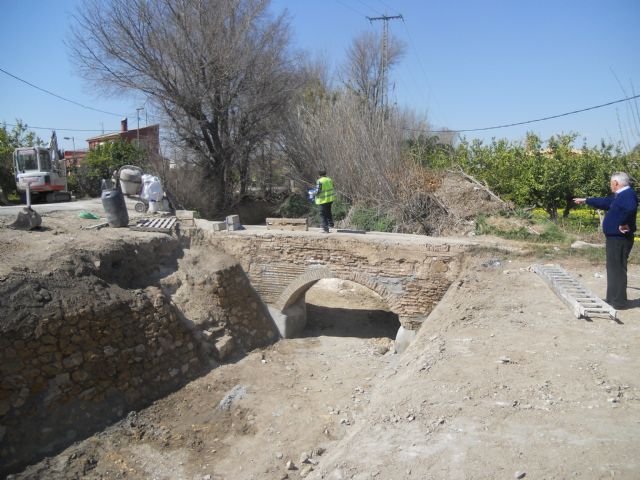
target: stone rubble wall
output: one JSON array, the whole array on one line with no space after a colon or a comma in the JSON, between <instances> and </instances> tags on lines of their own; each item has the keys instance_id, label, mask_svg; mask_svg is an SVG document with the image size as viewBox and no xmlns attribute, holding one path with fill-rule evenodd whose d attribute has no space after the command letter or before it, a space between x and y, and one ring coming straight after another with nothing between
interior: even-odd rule
<instances>
[{"instance_id":1,"label":"stone rubble wall","mask_svg":"<svg viewBox=\"0 0 640 480\"><path fill-rule=\"evenodd\" d=\"M206 371L210 363L190 328L181 321L175 309L156 288L135 291L128 299L122 293L108 302L109 295L101 295L101 300L93 305L89 298L84 307L73 311L57 310L25 325L2 331L0 341L0 474L32 462L44 455L52 453L121 417L132 409L140 408L183 385L187 381Z\"/></svg>"},{"instance_id":2,"label":"stone rubble wall","mask_svg":"<svg viewBox=\"0 0 640 480\"><path fill-rule=\"evenodd\" d=\"M267 308L256 291L252 287L248 277L239 265L216 272L211 280L212 294L212 305L219 313L220 319L236 343L245 351L249 351L255 348L264 346L277 340L278 334Z\"/></svg>"},{"instance_id":3,"label":"stone rubble wall","mask_svg":"<svg viewBox=\"0 0 640 480\"><path fill-rule=\"evenodd\" d=\"M208 331L183 314L184 305L172 301L170 291L163 291L161 285L131 290L107 283L87 271L80 277L63 272L44 275L21 273L0 279L0 310L7 318L0 318L0 476L55 452L126 415L177 389L234 354L248 351L278 340L277 330L265 306L239 264L234 263L196 275L181 274L186 289L184 301L199 300L210 307L216 318ZM101 264L115 264L128 255L124 250Z\"/></svg>"},{"instance_id":4,"label":"stone rubble wall","mask_svg":"<svg viewBox=\"0 0 640 480\"><path fill-rule=\"evenodd\" d=\"M179 270L176 277L171 277L162 284L169 297L182 313L185 319L192 324L199 338L209 346L208 350L217 360L224 361L234 353L247 352L274 342L278 339L278 333L266 306L251 285L247 276L238 263L233 262L220 268L212 269L198 261L195 268ZM216 255L213 251L208 256Z\"/></svg>"}]
</instances>

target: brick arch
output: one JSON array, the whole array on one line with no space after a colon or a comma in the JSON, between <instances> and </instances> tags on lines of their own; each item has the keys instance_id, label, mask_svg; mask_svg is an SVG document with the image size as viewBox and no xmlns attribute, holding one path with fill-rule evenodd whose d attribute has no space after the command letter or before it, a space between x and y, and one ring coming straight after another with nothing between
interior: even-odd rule
<instances>
[{"instance_id":1,"label":"brick arch","mask_svg":"<svg viewBox=\"0 0 640 480\"><path fill-rule=\"evenodd\" d=\"M396 296L389 292L386 287L370 277L357 272L343 272L337 274L327 267L313 267L308 269L289 283L280 295L275 305L278 308L282 311L299 300L301 296L319 280L324 279L336 278L353 282L368 288L376 293L385 301L392 312L400 315L396 310L397 300Z\"/></svg>"}]
</instances>

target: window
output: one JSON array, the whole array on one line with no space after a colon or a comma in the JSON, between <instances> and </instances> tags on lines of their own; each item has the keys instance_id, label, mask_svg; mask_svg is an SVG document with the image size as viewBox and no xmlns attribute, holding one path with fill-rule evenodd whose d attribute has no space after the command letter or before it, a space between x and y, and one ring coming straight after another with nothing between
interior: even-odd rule
<instances>
[{"instance_id":1,"label":"window","mask_svg":"<svg viewBox=\"0 0 640 480\"><path fill-rule=\"evenodd\" d=\"M38 169L37 158L35 149L34 151L22 152L18 152L18 157L17 161L18 165L18 169L20 172L29 171L37 171Z\"/></svg>"},{"instance_id":2,"label":"window","mask_svg":"<svg viewBox=\"0 0 640 480\"><path fill-rule=\"evenodd\" d=\"M51 159L49 151L42 149L39 150L40 162L40 170L44 172L51 171L52 171L52 166Z\"/></svg>"}]
</instances>

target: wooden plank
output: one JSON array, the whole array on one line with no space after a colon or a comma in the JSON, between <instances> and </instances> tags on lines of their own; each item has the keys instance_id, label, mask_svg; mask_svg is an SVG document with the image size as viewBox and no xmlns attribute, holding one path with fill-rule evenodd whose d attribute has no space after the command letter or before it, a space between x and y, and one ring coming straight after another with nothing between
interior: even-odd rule
<instances>
[{"instance_id":1,"label":"wooden plank","mask_svg":"<svg viewBox=\"0 0 640 480\"><path fill-rule=\"evenodd\" d=\"M268 230L274 229L283 230L293 230L308 231L308 218L266 218L266 225Z\"/></svg>"}]
</instances>

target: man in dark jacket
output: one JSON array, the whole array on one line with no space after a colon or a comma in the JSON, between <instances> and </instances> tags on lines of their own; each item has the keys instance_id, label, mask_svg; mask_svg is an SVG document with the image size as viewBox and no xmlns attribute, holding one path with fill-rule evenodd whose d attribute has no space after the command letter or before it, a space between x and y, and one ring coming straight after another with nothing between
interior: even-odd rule
<instances>
[{"instance_id":1,"label":"man in dark jacket","mask_svg":"<svg viewBox=\"0 0 640 480\"><path fill-rule=\"evenodd\" d=\"M576 204L586 204L598 209L606 210L602 228L606 238L607 295L606 302L616 309L625 308L627 303L627 261L634 242L634 233L636 229L636 218L638 202L636 193L629 185L629 178L626 173L618 172L611 175L610 187L614 195L609 197L589 198L573 198Z\"/></svg>"}]
</instances>

